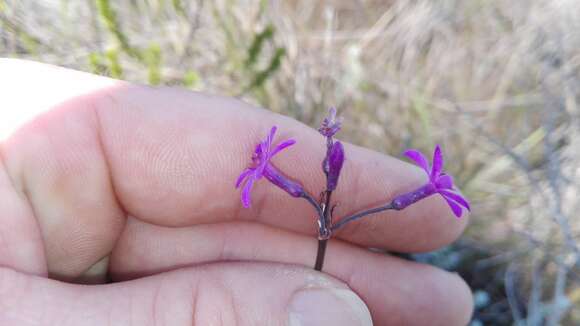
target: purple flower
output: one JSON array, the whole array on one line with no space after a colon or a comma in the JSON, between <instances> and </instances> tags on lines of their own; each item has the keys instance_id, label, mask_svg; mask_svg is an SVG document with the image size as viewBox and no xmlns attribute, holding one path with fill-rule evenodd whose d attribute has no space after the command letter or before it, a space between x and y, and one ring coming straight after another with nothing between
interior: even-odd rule
<instances>
[{"instance_id":1,"label":"purple flower","mask_svg":"<svg viewBox=\"0 0 580 326\"><path fill-rule=\"evenodd\" d=\"M340 130L342 123L342 118L337 116L337 108L331 107L328 112L328 116L324 118L320 128L318 130L322 135L326 137L327 143L327 149L325 157L322 163L322 168L327 178L327 191L333 191L337 185L340 172L344 159L344 152L342 144L333 140L333 136Z\"/></svg>"},{"instance_id":2,"label":"purple flower","mask_svg":"<svg viewBox=\"0 0 580 326\"><path fill-rule=\"evenodd\" d=\"M323 136L328 137L332 137L340 130L342 123L342 118L336 116L337 111L335 107L330 107L328 116L324 118L320 128L318 130Z\"/></svg>"},{"instance_id":3,"label":"purple flower","mask_svg":"<svg viewBox=\"0 0 580 326\"><path fill-rule=\"evenodd\" d=\"M452 177L442 172L443 166L443 158L440 146L438 144L434 150L432 167L430 167L427 158L420 152L413 149L407 150L404 154L418 165L427 173L429 180L425 185L411 192L399 196L394 199L392 203L394 209L400 210L424 198L437 193L441 195L446 201L456 217L461 217L462 213L462 206L470 212L470 206L468 201L454 189L453 181Z\"/></svg>"},{"instance_id":4,"label":"purple flower","mask_svg":"<svg viewBox=\"0 0 580 326\"><path fill-rule=\"evenodd\" d=\"M340 141L335 141L332 147L328 156L327 163L328 167L327 180L327 190L331 191L335 190L337 186L340 173L343 165L344 159L344 151L343 146Z\"/></svg>"},{"instance_id":5,"label":"purple flower","mask_svg":"<svg viewBox=\"0 0 580 326\"><path fill-rule=\"evenodd\" d=\"M241 195L241 200L244 207L249 209L251 202L251 190L255 182L264 176L272 183L285 191L294 197L300 197L304 195L303 187L300 184L290 180L280 173L270 162L272 157L284 149L296 143L295 140L291 139L285 141L272 148L273 139L277 129L274 125L271 129L266 139L258 144L252 157L252 166L246 169L241 173L236 182L236 188L239 188L245 181Z\"/></svg>"}]
</instances>

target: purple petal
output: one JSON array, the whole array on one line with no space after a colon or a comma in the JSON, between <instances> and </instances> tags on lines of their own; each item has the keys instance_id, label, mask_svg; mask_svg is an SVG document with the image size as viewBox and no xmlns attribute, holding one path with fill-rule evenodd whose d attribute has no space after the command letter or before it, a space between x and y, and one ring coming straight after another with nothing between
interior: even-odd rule
<instances>
[{"instance_id":1,"label":"purple petal","mask_svg":"<svg viewBox=\"0 0 580 326\"><path fill-rule=\"evenodd\" d=\"M438 192L441 194L445 197L451 199L464 207L469 211L471 211L470 205L466 198L465 198L459 194L456 193L448 190L439 190Z\"/></svg>"},{"instance_id":2,"label":"purple petal","mask_svg":"<svg viewBox=\"0 0 580 326\"><path fill-rule=\"evenodd\" d=\"M249 175L254 172L255 169L249 168L248 168L242 172L238 178L235 185L236 188L240 188L239 187L245 178Z\"/></svg>"},{"instance_id":3,"label":"purple petal","mask_svg":"<svg viewBox=\"0 0 580 326\"><path fill-rule=\"evenodd\" d=\"M442 174L442 175L438 177L435 181L435 184L438 189L452 189L453 187L453 179L450 175Z\"/></svg>"},{"instance_id":4,"label":"purple petal","mask_svg":"<svg viewBox=\"0 0 580 326\"><path fill-rule=\"evenodd\" d=\"M271 158L273 156L282 150L286 148L295 144L297 142L293 139L289 139L277 145L274 149L270 155Z\"/></svg>"},{"instance_id":5,"label":"purple petal","mask_svg":"<svg viewBox=\"0 0 580 326\"><path fill-rule=\"evenodd\" d=\"M254 153L257 157L260 157L262 154L262 142L259 143L258 145L257 143Z\"/></svg>"},{"instance_id":6,"label":"purple petal","mask_svg":"<svg viewBox=\"0 0 580 326\"><path fill-rule=\"evenodd\" d=\"M442 196L446 201L456 217L459 218L461 217L462 213L462 208L456 202L449 198L443 195Z\"/></svg>"},{"instance_id":7,"label":"purple petal","mask_svg":"<svg viewBox=\"0 0 580 326\"><path fill-rule=\"evenodd\" d=\"M264 160L262 160L255 168L254 177L256 180L261 178L263 175L265 169L268 164L268 161Z\"/></svg>"},{"instance_id":8,"label":"purple petal","mask_svg":"<svg viewBox=\"0 0 580 326\"><path fill-rule=\"evenodd\" d=\"M414 149L409 149L404 152L404 155L415 162L418 165L429 175L430 171L429 170L429 164L426 157L419 151Z\"/></svg>"},{"instance_id":9,"label":"purple petal","mask_svg":"<svg viewBox=\"0 0 580 326\"><path fill-rule=\"evenodd\" d=\"M273 126L270 131L266 140L264 144L265 148L263 148L263 149L265 153L269 153L277 128L276 126Z\"/></svg>"},{"instance_id":10,"label":"purple petal","mask_svg":"<svg viewBox=\"0 0 580 326\"><path fill-rule=\"evenodd\" d=\"M241 199L242 203L245 208L249 208L251 204L251 190L255 180L253 177L249 177L243 189L241 195Z\"/></svg>"},{"instance_id":11,"label":"purple petal","mask_svg":"<svg viewBox=\"0 0 580 326\"><path fill-rule=\"evenodd\" d=\"M443 166L443 158L440 146L441 145L437 144L434 151L433 158L432 167L430 176L431 180L436 180L439 175L441 174Z\"/></svg>"}]
</instances>

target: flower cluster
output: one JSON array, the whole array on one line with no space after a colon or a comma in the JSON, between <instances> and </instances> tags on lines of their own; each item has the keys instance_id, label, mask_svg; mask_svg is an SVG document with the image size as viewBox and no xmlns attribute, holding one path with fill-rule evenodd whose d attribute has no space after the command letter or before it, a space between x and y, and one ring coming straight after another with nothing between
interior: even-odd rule
<instances>
[{"instance_id":1,"label":"flower cluster","mask_svg":"<svg viewBox=\"0 0 580 326\"><path fill-rule=\"evenodd\" d=\"M331 236L333 232L346 224L366 216L387 210L401 210L427 197L438 194L446 201L454 215L459 218L463 215L463 209L470 210L469 202L455 189L452 177L443 172L443 158L441 147L437 145L434 151L431 166L424 154L415 149L408 150L403 154L422 168L428 177L428 181L416 190L398 195L385 205L365 210L353 215L341 218L337 223L333 225L331 198L332 192L337 188L341 171L345 160L344 147L341 142L334 139L335 134L341 129L342 119L338 116L335 108L331 108L328 115L323 121L318 131L326 138L326 154L322 164L322 169L326 177L326 188L322 193L321 199L317 202L312 195L308 193L300 183L292 180L281 173L271 162L272 157L290 146L295 145L295 140L290 139L273 146L274 138L277 128L273 126L265 139L256 146L252 159L252 164L241 173L236 183L236 189L242 186L241 200L244 207L251 207L251 190L255 183L263 177L292 196L305 199L314 207L318 215L318 228L319 250L315 268L320 271L322 264L326 242Z\"/></svg>"}]
</instances>

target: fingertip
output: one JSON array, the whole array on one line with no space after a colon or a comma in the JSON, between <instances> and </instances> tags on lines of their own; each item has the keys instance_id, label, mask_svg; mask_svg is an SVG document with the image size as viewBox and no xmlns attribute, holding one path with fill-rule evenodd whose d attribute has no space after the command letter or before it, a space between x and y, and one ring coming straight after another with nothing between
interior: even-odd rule
<instances>
[{"instance_id":1,"label":"fingertip","mask_svg":"<svg viewBox=\"0 0 580 326\"><path fill-rule=\"evenodd\" d=\"M289 326L328 325L343 326L372 326L372 320L369 309L359 296L349 289L345 288L329 288L325 289L315 288L305 288L295 293L292 298L289 305Z\"/></svg>"},{"instance_id":2,"label":"fingertip","mask_svg":"<svg viewBox=\"0 0 580 326\"><path fill-rule=\"evenodd\" d=\"M473 312L473 299L471 290L465 281L456 273L444 271L430 266L423 266L429 271L423 273L425 276L414 285L418 288L416 294L422 293L415 296L417 310L432 311L423 315L430 316L428 323L429 325L454 326L462 326L468 324Z\"/></svg>"},{"instance_id":3,"label":"fingertip","mask_svg":"<svg viewBox=\"0 0 580 326\"><path fill-rule=\"evenodd\" d=\"M327 325L346 326L373 326L369 310L360 297L349 288L345 283L326 274L317 272L301 266L273 263L253 263L238 262L213 264L200 267L201 282L197 289L197 297L204 298L195 304L197 309L195 320L199 325L215 319L216 306L224 313L226 324L232 324L236 321L246 321L239 323L252 325L265 324L281 324L293 326ZM256 291L258 285L260 290Z\"/></svg>"},{"instance_id":4,"label":"fingertip","mask_svg":"<svg viewBox=\"0 0 580 326\"><path fill-rule=\"evenodd\" d=\"M468 324L473 313L473 309L474 305L473 300L473 296L470 288L462 277L458 273L448 272L441 270L437 270L437 279L432 280L432 284L437 288L434 292L439 294L440 298L440 302L444 302L446 303L440 315L441 321L433 325L455 325L460 326Z\"/></svg>"},{"instance_id":5,"label":"fingertip","mask_svg":"<svg viewBox=\"0 0 580 326\"><path fill-rule=\"evenodd\" d=\"M456 241L463 233L469 222L469 214L465 209L461 216L457 217L444 200L438 196L433 196L425 200L425 203L417 203L415 207L409 207L410 215L419 216L417 219L425 219L422 223L418 220L418 225L415 227L416 235L411 238L415 240L414 246L407 252L416 253L421 253L436 250L449 245Z\"/></svg>"},{"instance_id":6,"label":"fingertip","mask_svg":"<svg viewBox=\"0 0 580 326\"><path fill-rule=\"evenodd\" d=\"M371 308L371 312L382 324L391 325L408 325L461 326L467 324L473 311L473 301L470 290L465 282L458 274L444 271L432 266L378 254L367 253L354 258L351 263L355 266L347 276L349 286L360 292Z\"/></svg>"},{"instance_id":7,"label":"fingertip","mask_svg":"<svg viewBox=\"0 0 580 326\"><path fill-rule=\"evenodd\" d=\"M452 295L456 298L452 308L454 308L450 315L454 317L455 325L467 325L471 319L474 309L474 305L473 294L470 287L462 277L456 273L451 274L455 279L454 281L456 285L455 287L455 291Z\"/></svg>"}]
</instances>

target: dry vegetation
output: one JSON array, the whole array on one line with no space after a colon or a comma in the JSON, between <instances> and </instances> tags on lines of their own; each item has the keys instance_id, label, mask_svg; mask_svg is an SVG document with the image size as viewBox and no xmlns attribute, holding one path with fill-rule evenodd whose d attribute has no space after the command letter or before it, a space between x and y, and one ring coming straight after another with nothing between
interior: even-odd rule
<instances>
[{"instance_id":1,"label":"dry vegetation","mask_svg":"<svg viewBox=\"0 0 580 326\"><path fill-rule=\"evenodd\" d=\"M139 82L177 86L240 97L314 125L329 104L337 106L346 117L345 139L380 151L397 154L410 145L429 150L436 141L443 144L450 163L449 168L474 204L473 223L461 242L440 252L413 257L461 272L472 285L478 304L472 325L538 325L577 324L580 320L580 149L580 3L574 0L372 1L228 1L143 0L121 1L94 0L0 0L0 55L38 60Z\"/></svg>"}]
</instances>

